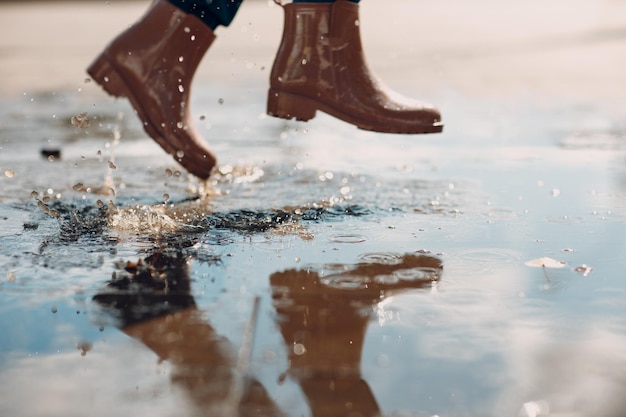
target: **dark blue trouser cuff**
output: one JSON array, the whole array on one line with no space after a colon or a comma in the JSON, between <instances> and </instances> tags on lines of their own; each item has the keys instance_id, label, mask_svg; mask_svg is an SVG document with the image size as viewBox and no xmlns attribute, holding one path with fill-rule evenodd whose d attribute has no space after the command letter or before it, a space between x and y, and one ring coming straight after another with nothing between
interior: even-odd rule
<instances>
[{"instance_id":1,"label":"dark blue trouser cuff","mask_svg":"<svg viewBox=\"0 0 626 417\"><path fill-rule=\"evenodd\" d=\"M240 6L243 0L167 0L172 4L180 9L197 17L213 30L218 26L226 26L230 25ZM312 2L316 3L333 2L336 0L292 0L295 2ZM349 0L358 4L359 0Z\"/></svg>"}]
</instances>

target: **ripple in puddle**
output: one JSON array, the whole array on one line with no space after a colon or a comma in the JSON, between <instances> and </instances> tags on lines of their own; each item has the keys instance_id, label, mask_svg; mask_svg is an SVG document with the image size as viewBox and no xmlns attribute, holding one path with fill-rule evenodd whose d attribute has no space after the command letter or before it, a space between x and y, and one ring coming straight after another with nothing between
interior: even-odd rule
<instances>
[{"instance_id":1,"label":"ripple in puddle","mask_svg":"<svg viewBox=\"0 0 626 417\"><path fill-rule=\"evenodd\" d=\"M224 246L232 244L235 242L231 234L229 233L214 231L204 235L201 241L203 244L215 246Z\"/></svg>"},{"instance_id":2,"label":"ripple in puddle","mask_svg":"<svg viewBox=\"0 0 626 417\"><path fill-rule=\"evenodd\" d=\"M501 266L518 264L523 259L519 252L502 248L478 248L465 250L450 254L450 260L456 260L461 263L455 266L478 273L482 273L493 270Z\"/></svg>"},{"instance_id":3,"label":"ripple in puddle","mask_svg":"<svg viewBox=\"0 0 626 417\"><path fill-rule=\"evenodd\" d=\"M336 275L331 277L322 279L321 283L327 287L336 289L347 290L366 289L368 288L367 281L364 277L356 276L340 276Z\"/></svg>"},{"instance_id":4,"label":"ripple in puddle","mask_svg":"<svg viewBox=\"0 0 626 417\"><path fill-rule=\"evenodd\" d=\"M331 236L330 241L334 243L362 243L368 240L365 236L356 234L341 234L339 235Z\"/></svg>"},{"instance_id":5,"label":"ripple in puddle","mask_svg":"<svg viewBox=\"0 0 626 417\"><path fill-rule=\"evenodd\" d=\"M359 260L369 263L373 263L389 265L396 265L402 262L403 256L399 254L395 253L387 252L373 252L371 253L366 253L359 256Z\"/></svg>"},{"instance_id":6,"label":"ripple in puddle","mask_svg":"<svg viewBox=\"0 0 626 417\"><path fill-rule=\"evenodd\" d=\"M404 269L392 272L393 277L401 281L429 280L435 280L439 278L441 271L437 269L433 268L423 267L419 267L421 268Z\"/></svg>"},{"instance_id":7,"label":"ripple in puddle","mask_svg":"<svg viewBox=\"0 0 626 417\"><path fill-rule=\"evenodd\" d=\"M249 235L251 236L246 236L244 241L253 245L257 248L262 250L275 251L285 249L287 244L283 236L267 235Z\"/></svg>"}]
</instances>

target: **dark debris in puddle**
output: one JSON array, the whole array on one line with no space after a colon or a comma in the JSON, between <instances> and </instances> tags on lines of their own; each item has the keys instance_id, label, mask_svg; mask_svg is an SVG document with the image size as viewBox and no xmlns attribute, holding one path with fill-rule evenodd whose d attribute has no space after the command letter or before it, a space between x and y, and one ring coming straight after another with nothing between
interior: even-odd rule
<instances>
[{"instance_id":1,"label":"dark debris in puddle","mask_svg":"<svg viewBox=\"0 0 626 417\"><path fill-rule=\"evenodd\" d=\"M91 206L81 207L74 205L69 206L61 203L57 203L52 205L58 214L60 226L59 233L59 240L67 242L74 242L85 236L101 236L105 231L107 224L107 207L100 208Z\"/></svg>"},{"instance_id":2,"label":"dark debris in puddle","mask_svg":"<svg viewBox=\"0 0 626 417\"><path fill-rule=\"evenodd\" d=\"M145 205L148 215L130 206L116 206L112 204L90 204L85 201L70 201L56 200L44 204L38 200L40 211L23 222L23 231L32 244L24 243L25 247L34 246L17 256L23 261L30 258L32 265L58 270L81 266L91 269L101 268L106 262L105 258L116 254L122 241L126 245L137 246L139 253L144 252L146 244L180 252L196 261L212 264L220 261L213 248L234 243L234 235L251 235L273 231L302 234L302 226L309 222L325 222L340 221L346 217L371 215L376 211L361 205L314 205L262 210L244 209L205 213L201 211L184 215L186 204L172 205L171 212L163 205ZM124 221L133 223L132 228L122 229L111 219L123 211L135 211L135 216L130 216ZM155 211L174 227L167 228L151 227Z\"/></svg>"},{"instance_id":3,"label":"dark debris in puddle","mask_svg":"<svg viewBox=\"0 0 626 417\"><path fill-rule=\"evenodd\" d=\"M175 233L153 233L148 224L142 224L146 216L136 207L119 208L112 205L85 205L55 201L45 206L45 213L53 213L59 224L59 232L55 239L62 242L75 242L82 238L92 238L104 235L109 231L116 232L110 221L111 217L123 209L141 214L130 219L138 224L133 225L135 230L143 230L145 237L161 240L172 240L172 244L177 243L176 232L184 231L183 240L194 234L200 235L211 230L223 230L242 234L261 233L290 223L336 221L346 217L371 215L374 211L366 207L357 205L286 207L282 209L254 210L242 209L225 212L199 213L186 212L177 208L169 211L160 205L140 207L150 214L157 211L180 227L167 230ZM24 222L24 230L36 230L39 225L36 221Z\"/></svg>"},{"instance_id":4,"label":"dark debris in puddle","mask_svg":"<svg viewBox=\"0 0 626 417\"><path fill-rule=\"evenodd\" d=\"M222 213L219 212L208 214L198 224L208 229L223 229L235 232L246 233L260 233L287 224L305 221L314 222L331 221L348 216L362 216L372 214L372 210L362 206L331 206L327 207L309 207L287 208L275 210L238 210Z\"/></svg>"}]
</instances>

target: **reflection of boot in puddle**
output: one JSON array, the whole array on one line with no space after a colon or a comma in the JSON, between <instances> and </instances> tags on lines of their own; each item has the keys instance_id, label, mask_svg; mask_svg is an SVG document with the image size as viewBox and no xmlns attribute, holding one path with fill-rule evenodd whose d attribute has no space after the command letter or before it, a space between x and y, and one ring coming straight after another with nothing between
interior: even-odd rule
<instances>
[{"instance_id":1,"label":"reflection of boot in puddle","mask_svg":"<svg viewBox=\"0 0 626 417\"><path fill-rule=\"evenodd\" d=\"M179 254L164 254L160 250L136 263L130 261L119 266L123 270L115 273L105 289L94 296L94 300L103 306L108 307L109 311L120 320L120 327L126 329L134 325L189 309L195 309L195 301L190 291L190 284L188 267L186 258Z\"/></svg>"},{"instance_id":2,"label":"reflection of boot in puddle","mask_svg":"<svg viewBox=\"0 0 626 417\"><path fill-rule=\"evenodd\" d=\"M191 415L208 416L276 416L281 414L264 389L258 382L244 375L237 375L235 371L236 362L235 349L227 339L217 334L202 312L196 308L194 299L190 291L190 283L187 259L181 256L171 256L158 252L135 264L128 262L123 273L115 275L107 289L94 296L94 300L108 309L120 319L120 327L126 334L140 341L149 348L162 360L172 363L172 383L188 395L195 407ZM233 396L234 387L241 387L245 390ZM237 378L245 378L243 384L239 385ZM190 415L187 410L182 410L180 415Z\"/></svg>"},{"instance_id":3,"label":"reflection of boot in puddle","mask_svg":"<svg viewBox=\"0 0 626 417\"><path fill-rule=\"evenodd\" d=\"M314 416L379 416L380 411L367 383L361 377L360 362L365 333L369 321L371 308L391 294L416 288L426 288L441 277L442 265L439 259L424 255L385 256L363 256L364 262L354 265L327 265L317 270L291 270L273 274L270 279L273 293L273 302L279 316L278 321L283 337L288 347L290 365L289 374L297 380L307 398Z\"/></svg>"}]
</instances>

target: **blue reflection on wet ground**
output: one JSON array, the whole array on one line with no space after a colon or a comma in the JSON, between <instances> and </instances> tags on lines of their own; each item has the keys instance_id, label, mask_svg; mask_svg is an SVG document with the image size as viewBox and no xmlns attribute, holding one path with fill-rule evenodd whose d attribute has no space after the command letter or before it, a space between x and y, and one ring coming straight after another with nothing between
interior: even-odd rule
<instances>
[{"instance_id":1,"label":"blue reflection on wet ground","mask_svg":"<svg viewBox=\"0 0 626 417\"><path fill-rule=\"evenodd\" d=\"M623 271L625 200L623 127L600 109L502 107L486 101L480 110L457 97L446 97L451 128L439 139L423 141L362 133L326 118L308 126L245 118L234 111L228 124L211 126L211 135L229 138L215 144L224 163L209 186L190 181L144 137L133 119L110 102L94 113L89 131L69 124L73 112L47 119L60 108L81 109L71 96L60 94L6 103L2 129L0 208L0 313L0 378L8 393L0 403L11 415L79 415L90 409L90 414L170 415L182 406L192 414L199 405L226 406L206 393L181 370L189 347L198 341L226 340L228 353L236 353L245 339L255 297L260 297L260 306L245 392L258 393L268 415L277 407L288 415L324 414L323 408L354 402L349 395L361 398L362 414L405 412L410 415L515 415L525 402L546 401L555 415L621 415L625 337ZM180 341L149 314L131 326L93 298L104 291L114 275L131 274L140 259L155 275L187 276L193 309L185 303L172 320L205 329L163 354L168 337ZM324 289L355 286L338 316L352 318L312 342L285 328L285 315L300 326L311 324L296 314L313 309L306 303L329 303L330 294L323 291L306 295L315 301L286 292L282 303L276 303L276 277L305 280ZM356 272L363 263L393 264L404 256L429 256L443 264L441 277L394 294L377 293L380 302L358 303L359 288L415 280L422 272ZM350 333L357 349L344 351L353 361L323 351ZM44 160L39 151L42 136L63 153L59 160ZM528 267L525 263L546 256L567 264L558 269ZM179 258L158 267L148 259L161 252ZM197 364L216 385L216 376L200 354ZM314 316L333 322L333 309L326 304ZM249 114L261 113L261 103L232 103L248 106ZM234 364L225 360L219 363L230 376ZM313 357L314 366L300 366L298 361ZM576 268L584 265L593 269L586 275ZM113 143L117 131L122 143ZM113 186L113 196L103 186Z\"/></svg>"}]
</instances>

